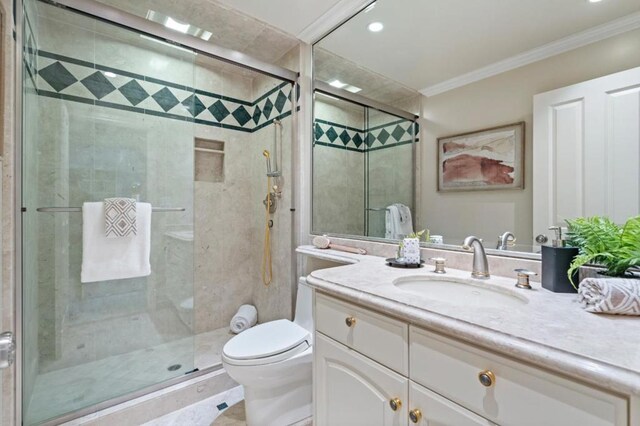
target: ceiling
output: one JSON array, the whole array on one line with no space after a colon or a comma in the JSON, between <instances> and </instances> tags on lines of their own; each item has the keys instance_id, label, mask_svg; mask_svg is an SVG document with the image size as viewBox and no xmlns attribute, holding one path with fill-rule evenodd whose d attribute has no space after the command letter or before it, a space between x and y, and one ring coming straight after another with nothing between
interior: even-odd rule
<instances>
[{"instance_id":1,"label":"ceiling","mask_svg":"<svg viewBox=\"0 0 640 426\"><path fill-rule=\"evenodd\" d=\"M604 0L598 3L591 3L585 0L378 0L374 8L358 15L320 42L322 48L376 74L389 78L411 89L421 90L596 26L636 13L640 13L640 0ZM368 32L367 25L376 21L384 23L384 29L378 33ZM357 86L357 81L340 80Z\"/></svg>"},{"instance_id":2,"label":"ceiling","mask_svg":"<svg viewBox=\"0 0 640 426\"><path fill-rule=\"evenodd\" d=\"M298 40L290 34L229 7L210 0L191 0L187 1L165 0L97 0L100 2L141 17L146 17L148 11L152 10L171 17L179 22L194 25L213 34L210 40L212 44L241 52L260 60L270 63L277 63L289 50L298 45Z\"/></svg>"},{"instance_id":3,"label":"ceiling","mask_svg":"<svg viewBox=\"0 0 640 426\"><path fill-rule=\"evenodd\" d=\"M340 2L340 0L218 0L218 2L267 23L284 31L292 35L298 36L301 32L314 23L334 6Z\"/></svg>"}]
</instances>

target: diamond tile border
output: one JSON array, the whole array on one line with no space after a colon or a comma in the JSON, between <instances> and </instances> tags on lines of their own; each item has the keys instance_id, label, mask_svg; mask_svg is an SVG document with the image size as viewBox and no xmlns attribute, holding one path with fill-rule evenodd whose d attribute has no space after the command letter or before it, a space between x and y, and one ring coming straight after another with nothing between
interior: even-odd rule
<instances>
[{"instance_id":1,"label":"diamond tile border","mask_svg":"<svg viewBox=\"0 0 640 426\"><path fill-rule=\"evenodd\" d=\"M270 124L276 119L282 119L292 114L292 83L283 82L252 101L230 97L208 91L150 77L41 50L36 53L39 58L37 72L37 92L41 96L133 112L245 132L254 132ZM105 75L106 72L116 74L115 78Z\"/></svg>"},{"instance_id":2,"label":"diamond tile border","mask_svg":"<svg viewBox=\"0 0 640 426\"><path fill-rule=\"evenodd\" d=\"M419 134L419 124L402 119L364 129L359 129L341 124L320 119L316 119L314 123L314 140L317 145L363 152L395 147L401 145L409 144L413 142L419 142L417 135L412 141L411 132L411 126L415 125L415 134Z\"/></svg>"}]
</instances>

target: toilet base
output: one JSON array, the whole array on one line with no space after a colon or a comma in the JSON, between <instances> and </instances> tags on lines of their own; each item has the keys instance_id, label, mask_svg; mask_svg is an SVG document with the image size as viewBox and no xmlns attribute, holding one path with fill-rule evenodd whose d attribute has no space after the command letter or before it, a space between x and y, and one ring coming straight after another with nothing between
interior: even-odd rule
<instances>
[{"instance_id":1,"label":"toilet base","mask_svg":"<svg viewBox=\"0 0 640 426\"><path fill-rule=\"evenodd\" d=\"M312 416L312 386L310 380L306 380L294 384L290 383L279 388L262 388L244 387L245 395L245 413L247 426L282 426L295 424Z\"/></svg>"}]
</instances>

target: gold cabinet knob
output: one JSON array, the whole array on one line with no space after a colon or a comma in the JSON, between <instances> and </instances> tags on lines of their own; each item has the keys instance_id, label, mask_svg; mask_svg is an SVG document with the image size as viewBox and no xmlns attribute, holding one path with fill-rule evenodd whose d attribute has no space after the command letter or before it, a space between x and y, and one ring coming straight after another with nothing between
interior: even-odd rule
<instances>
[{"instance_id":1,"label":"gold cabinet knob","mask_svg":"<svg viewBox=\"0 0 640 426\"><path fill-rule=\"evenodd\" d=\"M356 319L353 317L347 317L345 320L346 325L349 327L353 327L356 323Z\"/></svg>"},{"instance_id":2,"label":"gold cabinet knob","mask_svg":"<svg viewBox=\"0 0 640 426\"><path fill-rule=\"evenodd\" d=\"M421 410L417 409L412 409L414 410L409 411L409 417L411 421L411 422L416 423L420 422L421 418L422 420L422 415Z\"/></svg>"},{"instance_id":3,"label":"gold cabinet knob","mask_svg":"<svg viewBox=\"0 0 640 426\"><path fill-rule=\"evenodd\" d=\"M389 403L390 406L393 411L396 411L401 408L402 404L401 400L398 398L394 398L390 400Z\"/></svg>"},{"instance_id":4,"label":"gold cabinet knob","mask_svg":"<svg viewBox=\"0 0 640 426\"><path fill-rule=\"evenodd\" d=\"M486 387L490 387L495 383L496 379L495 375L492 371L488 370L484 370L478 374L478 378L481 384Z\"/></svg>"}]
</instances>

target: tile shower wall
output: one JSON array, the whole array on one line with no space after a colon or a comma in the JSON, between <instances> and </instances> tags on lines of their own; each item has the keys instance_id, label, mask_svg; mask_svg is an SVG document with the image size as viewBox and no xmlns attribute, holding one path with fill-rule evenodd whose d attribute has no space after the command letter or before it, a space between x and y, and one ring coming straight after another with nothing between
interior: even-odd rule
<instances>
[{"instance_id":1,"label":"tile shower wall","mask_svg":"<svg viewBox=\"0 0 640 426\"><path fill-rule=\"evenodd\" d=\"M365 206L364 191L364 182L365 160L363 155L364 139L365 112L363 107L352 105L343 101L324 100L324 96L316 95L314 110L316 121L314 126L315 138L313 153L313 232L362 235L364 231L364 210Z\"/></svg>"},{"instance_id":2,"label":"tile shower wall","mask_svg":"<svg viewBox=\"0 0 640 426\"><path fill-rule=\"evenodd\" d=\"M135 148L113 147L101 153L104 158L127 149L125 156L157 158L149 170L136 170L145 181L159 185L156 192L166 194L169 199L187 197L179 204L188 208L184 215L157 215L166 232L152 237L155 269L150 287L142 283L123 285L117 282L83 286L68 277L77 275L76 266L67 272L59 272L73 258L80 259L79 252L41 261L40 270L52 271L51 263L56 265L56 284L52 286L52 276L41 277L40 312L51 312L54 317L49 324L40 323L40 353L47 361L42 369L53 369L94 358L105 351L112 353L131 349L131 343L147 347L154 336L133 335L119 349L108 332L100 342L85 343L87 330L77 330L77 342L69 342L69 328L80 313L64 310L70 295L89 302L85 308L90 311L110 299L111 306L129 306L133 314L139 307L157 303L154 293L165 293L170 301L168 309L183 319L184 330L170 330L172 334L199 333L227 326L232 315L241 303L257 303L261 321L291 315L290 290L290 187L285 179L284 199L274 221L274 275L288 278L265 291L259 288L261 247L264 211L261 203L266 187L262 151L272 143L272 119L281 118L284 124L284 159L290 156L291 114L290 85L204 58L198 57L195 72L190 69L191 53L176 51L174 58L154 54L157 44L131 34L131 40L116 40L108 37L109 27L97 22L90 28L65 24L60 11L53 9L40 19L47 36L40 45L38 68L41 120L53 133L69 131L60 123L69 122L69 116L97 115L104 118L104 124L92 129L77 129L65 136L79 140L100 137L114 144L135 137L135 126L116 134L110 122L146 121L146 126L157 130L139 140L142 152ZM193 180L193 137L225 142L224 180L218 183L194 182L194 223L191 219L191 190L184 186L185 179ZM91 195L111 194L112 176L101 176L98 166L92 176L71 176L60 187L70 186L68 194L51 191L51 198L38 201L40 205L77 205L85 199L83 188L91 187ZM195 270L176 271L185 267L189 249L195 252ZM55 158L61 153L44 150L56 148L45 139L43 154ZM152 176L164 170L179 171L180 176ZM144 200L153 192L152 188L139 188ZM56 173L45 169L39 178L44 181ZM290 161L284 161L285 176L289 176ZM104 33L93 41L90 31ZM179 291L186 286L193 286L193 293ZM53 240L42 232L39 241ZM295 52L290 55L292 64L298 61ZM171 257L177 253L184 255L182 260ZM272 303L275 291L281 300ZM67 336L60 335L64 322ZM149 318L156 326L159 318ZM162 199L154 204L165 205Z\"/></svg>"}]
</instances>

